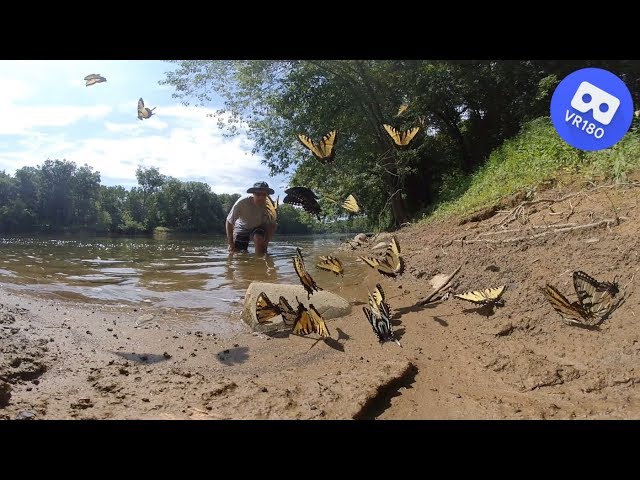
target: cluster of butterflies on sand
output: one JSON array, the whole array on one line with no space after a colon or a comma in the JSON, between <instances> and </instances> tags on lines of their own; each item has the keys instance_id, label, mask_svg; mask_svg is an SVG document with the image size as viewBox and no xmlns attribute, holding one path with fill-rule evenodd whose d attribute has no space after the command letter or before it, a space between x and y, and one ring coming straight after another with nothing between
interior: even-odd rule
<instances>
[{"instance_id":1,"label":"cluster of butterflies on sand","mask_svg":"<svg viewBox=\"0 0 640 480\"><path fill-rule=\"evenodd\" d=\"M578 301L571 302L555 287L547 283L541 290L552 306L568 323L588 328L595 328L604 321L621 302L615 299L620 290L617 282L599 281L582 271L574 271L573 276L573 284ZM278 303L273 303L264 292L260 292L256 302L256 318L260 324L270 323L270 319L281 314L286 327L292 327L292 334L305 335L315 333L323 337L329 337L330 333L323 318L312 303L307 309L296 296L297 308L293 309L284 297L280 296ZM381 344L390 341L401 344L394 336L391 321L391 309L381 285L377 283L373 292L368 289L368 306L362 306L365 316ZM358 257L385 277L394 277L403 273L404 263L397 238L393 235L383 255L379 258L363 255ZM503 295L507 289L506 285L454 294L452 296L491 309L504 305ZM310 299L314 292L322 290L316 283L305 267L302 251L297 247L297 254L293 258L295 271ZM341 261L333 256L322 256L315 267L343 276L344 270ZM448 281L439 287L436 292L445 287L452 277ZM449 294L443 294L439 299L447 299Z\"/></svg>"},{"instance_id":2,"label":"cluster of butterflies on sand","mask_svg":"<svg viewBox=\"0 0 640 480\"><path fill-rule=\"evenodd\" d=\"M292 309L284 297L280 297L278 303L274 304L265 293L261 291L256 301L256 317L259 323L268 323L271 319L281 313L285 326L292 327L292 334L307 335L313 332L319 334L322 338L330 336L329 331L322 317L311 303L308 309L295 297L298 303L297 310ZM382 286L378 283L373 292L368 291L369 307L363 307L363 311L380 343L394 341L400 346L399 341L394 337L391 322L391 309L386 299ZM360 256L359 258L385 276L394 277L403 273L404 267L404 262L401 256L400 248L397 238L393 235L382 258L377 258L369 256ZM316 291L323 290L317 284L305 267L304 260L301 249L297 248L297 254L293 258L294 269L309 298ZM344 270L342 263L336 256L321 256L320 261L316 264L317 268L343 276Z\"/></svg>"},{"instance_id":3,"label":"cluster of butterflies on sand","mask_svg":"<svg viewBox=\"0 0 640 480\"><path fill-rule=\"evenodd\" d=\"M256 302L256 318L260 324L269 323L270 319L278 315L282 315L284 325L291 328L292 334L303 335L315 333L323 337L330 337L330 333L323 318L311 302L307 309L296 296L297 309L292 308L284 296L280 296L277 303L272 302L264 291L259 293ZM369 307L362 307L366 317L371 325L380 342L393 341L400 345L399 341L394 338L391 323L391 309L386 300L382 286L378 283L373 292L369 291ZM310 300L314 292L323 290L315 281L306 269L301 249L296 247L296 254L293 258L294 269ZM316 267L333 273L337 275L343 275L344 270L341 261L335 256L321 256L319 262ZM394 248L389 245L388 250L397 249L397 242L395 238L391 241L395 244Z\"/></svg>"},{"instance_id":4,"label":"cluster of butterflies on sand","mask_svg":"<svg viewBox=\"0 0 640 480\"><path fill-rule=\"evenodd\" d=\"M150 109L146 107L142 98L139 98L137 108L137 118L141 120L150 118L153 114L153 112L157 107ZM84 77L86 87L100 83L106 82L107 80L105 77L99 74L90 74Z\"/></svg>"}]
</instances>

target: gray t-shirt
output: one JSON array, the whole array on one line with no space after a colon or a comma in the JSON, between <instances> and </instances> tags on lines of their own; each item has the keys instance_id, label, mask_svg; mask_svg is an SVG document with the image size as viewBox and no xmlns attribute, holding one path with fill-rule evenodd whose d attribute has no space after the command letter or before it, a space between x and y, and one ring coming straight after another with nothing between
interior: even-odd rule
<instances>
[{"instance_id":1,"label":"gray t-shirt","mask_svg":"<svg viewBox=\"0 0 640 480\"><path fill-rule=\"evenodd\" d=\"M234 224L234 237L238 234L244 234L249 233L255 228L259 226L265 227L270 223L266 207L261 207L254 204L252 200L253 196L242 197L238 199L231 209L227 217L227 222Z\"/></svg>"}]
</instances>

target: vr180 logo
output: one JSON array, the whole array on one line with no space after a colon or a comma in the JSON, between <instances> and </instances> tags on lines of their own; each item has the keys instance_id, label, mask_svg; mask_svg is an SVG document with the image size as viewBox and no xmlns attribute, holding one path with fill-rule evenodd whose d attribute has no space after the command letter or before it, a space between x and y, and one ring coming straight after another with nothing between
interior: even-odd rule
<instances>
[{"instance_id":1,"label":"vr180 logo","mask_svg":"<svg viewBox=\"0 0 640 480\"><path fill-rule=\"evenodd\" d=\"M608 148L620 140L629 129L633 115L633 103L628 89L622 80L612 73L602 69L586 68L572 73L559 84L553 95L551 103L551 115L553 124L561 137L571 145L582 150L598 150Z\"/></svg>"}]
</instances>

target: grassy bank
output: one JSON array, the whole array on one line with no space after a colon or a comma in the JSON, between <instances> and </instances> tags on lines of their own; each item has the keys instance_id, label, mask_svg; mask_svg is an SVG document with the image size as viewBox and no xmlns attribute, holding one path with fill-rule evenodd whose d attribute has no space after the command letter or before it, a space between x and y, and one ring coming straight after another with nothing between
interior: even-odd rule
<instances>
[{"instance_id":1,"label":"grassy bank","mask_svg":"<svg viewBox=\"0 0 640 480\"><path fill-rule=\"evenodd\" d=\"M433 209L423 215L418 223L427 223L444 219L451 216L466 215L478 210L491 206L504 197L522 191L533 191L537 185L550 179L554 179L561 183L579 180L591 181L600 180L619 182L624 181L628 173L640 167L640 138L637 119L627 134L611 148L599 151L585 152L570 146L558 135L549 117L542 117L525 125L519 135L506 142L492 153L486 163L477 171L470 175L453 174L445 178L439 194L439 198Z\"/></svg>"}]
</instances>

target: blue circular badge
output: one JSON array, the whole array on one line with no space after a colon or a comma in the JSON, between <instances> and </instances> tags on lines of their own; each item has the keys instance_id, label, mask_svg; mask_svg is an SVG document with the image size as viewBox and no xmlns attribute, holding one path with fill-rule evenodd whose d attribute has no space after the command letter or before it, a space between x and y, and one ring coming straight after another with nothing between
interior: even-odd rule
<instances>
[{"instance_id":1,"label":"blue circular badge","mask_svg":"<svg viewBox=\"0 0 640 480\"><path fill-rule=\"evenodd\" d=\"M585 68L576 71L564 78L556 88L551 99L551 118L555 128L560 136L573 147L589 151L609 148L619 141L629 130L633 117L633 100L625 83L616 75L606 70L598 68Z\"/></svg>"}]
</instances>

